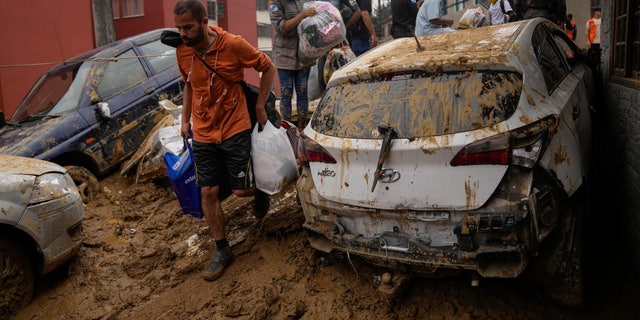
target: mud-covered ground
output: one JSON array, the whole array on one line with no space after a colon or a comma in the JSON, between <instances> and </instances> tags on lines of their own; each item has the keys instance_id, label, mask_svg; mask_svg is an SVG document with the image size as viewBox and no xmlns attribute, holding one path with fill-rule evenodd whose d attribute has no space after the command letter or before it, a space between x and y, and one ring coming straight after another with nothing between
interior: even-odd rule
<instances>
[{"instance_id":1,"label":"mud-covered ground","mask_svg":"<svg viewBox=\"0 0 640 320\"><path fill-rule=\"evenodd\" d=\"M309 246L302 229L303 215L296 201L293 186L280 196L272 197L270 213L260 221L253 217L251 201L231 197L223 203L228 222L228 235L236 260L216 282L206 282L201 277L201 271L209 260L214 244L204 221L182 215L175 197L163 183L150 182L135 184L131 178L113 174L101 182L104 192L87 206L84 223L85 243L79 255L70 265L39 280L33 302L17 315L17 319L361 319L636 319L640 311L640 289L630 281L632 277L623 260L618 258L614 241L600 244L597 258L590 260L592 271L589 276L592 286L588 307L583 310L566 309L546 302L541 288L524 279L498 280L482 280L477 288L470 286L470 279L463 275L438 279L411 278L401 289L394 292L380 282L382 273L354 257L346 255L320 255Z\"/></svg>"}]
</instances>

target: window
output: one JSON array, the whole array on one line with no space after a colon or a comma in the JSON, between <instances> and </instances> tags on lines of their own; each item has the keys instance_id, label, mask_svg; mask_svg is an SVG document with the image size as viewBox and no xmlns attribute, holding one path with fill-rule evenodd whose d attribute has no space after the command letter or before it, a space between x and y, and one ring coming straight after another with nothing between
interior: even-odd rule
<instances>
[{"instance_id":1,"label":"window","mask_svg":"<svg viewBox=\"0 0 640 320\"><path fill-rule=\"evenodd\" d=\"M268 37L270 38L272 34L271 31L271 26L270 24L262 23L258 23L258 37Z\"/></svg>"},{"instance_id":2,"label":"window","mask_svg":"<svg viewBox=\"0 0 640 320\"><path fill-rule=\"evenodd\" d=\"M460 11L464 9L464 4L465 0L454 0L455 4L455 11Z\"/></svg>"},{"instance_id":3,"label":"window","mask_svg":"<svg viewBox=\"0 0 640 320\"><path fill-rule=\"evenodd\" d=\"M613 27L613 48L612 52L613 62L612 70L614 75L625 78L640 80L640 0L614 0L614 12L612 17Z\"/></svg>"},{"instance_id":4,"label":"window","mask_svg":"<svg viewBox=\"0 0 640 320\"><path fill-rule=\"evenodd\" d=\"M117 57L116 61L107 61L102 78L97 86L98 93L103 101L107 100L121 92L146 80L147 78L145 71L142 65L132 49L130 49Z\"/></svg>"},{"instance_id":5,"label":"window","mask_svg":"<svg viewBox=\"0 0 640 320\"><path fill-rule=\"evenodd\" d=\"M208 19L211 20L217 20L217 5L216 1L207 0L207 7Z\"/></svg>"},{"instance_id":6,"label":"window","mask_svg":"<svg viewBox=\"0 0 640 320\"><path fill-rule=\"evenodd\" d=\"M144 0L122 0L123 2L123 17L125 18L130 17L143 16L144 14Z\"/></svg>"},{"instance_id":7,"label":"window","mask_svg":"<svg viewBox=\"0 0 640 320\"><path fill-rule=\"evenodd\" d=\"M220 18L224 18L225 10L225 3L217 3L217 17Z\"/></svg>"},{"instance_id":8,"label":"window","mask_svg":"<svg viewBox=\"0 0 640 320\"><path fill-rule=\"evenodd\" d=\"M549 36L546 28L539 24L535 31L532 40L532 44L547 87L548 92L550 95L564 78L567 72L563 59L558 53L554 47L552 39Z\"/></svg>"},{"instance_id":9,"label":"window","mask_svg":"<svg viewBox=\"0 0 640 320\"><path fill-rule=\"evenodd\" d=\"M377 128L380 123L390 124L395 130L399 139L433 136L469 131L491 126L506 120L513 115L518 105L522 90L522 76L516 72L496 71L474 71L465 72L431 73L420 71L408 71L392 72L372 80L330 87L319 102L311 120L311 127L316 131L329 136L363 139L375 139L377 133L370 128ZM354 116L345 117L346 113Z\"/></svg>"},{"instance_id":10,"label":"window","mask_svg":"<svg viewBox=\"0 0 640 320\"><path fill-rule=\"evenodd\" d=\"M577 62L578 51L579 51L574 42L568 38L564 32L554 29L552 36L556 44L560 50L568 66L572 69L576 66Z\"/></svg>"},{"instance_id":11,"label":"window","mask_svg":"<svg viewBox=\"0 0 640 320\"><path fill-rule=\"evenodd\" d=\"M114 20L120 18L120 0L112 0L112 8L113 18Z\"/></svg>"},{"instance_id":12,"label":"window","mask_svg":"<svg viewBox=\"0 0 640 320\"><path fill-rule=\"evenodd\" d=\"M269 4L269 0L256 0L256 9L259 10L268 10Z\"/></svg>"},{"instance_id":13,"label":"window","mask_svg":"<svg viewBox=\"0 0 640 320\"><path fill-rule=\"evenodd\" d=\"M153 41L140 46L140 50L141 50L144 56L146 56L153 68L155 73L159 73L177 64L176 63L175 48L169 46L164 44L159 41Z\"/></svg>"},{"instance_id":14,"label":"window","mask_svg":"<svg viewBox=\"0 0 640 320\"><path fill-rule=\"evenodd\" d=\"M440 0L440 15L442 16L446 16L448 11L448 1L446 0ZM453 1L457 1L459 0L455 0Z\"/></svg>"}]
</instances>

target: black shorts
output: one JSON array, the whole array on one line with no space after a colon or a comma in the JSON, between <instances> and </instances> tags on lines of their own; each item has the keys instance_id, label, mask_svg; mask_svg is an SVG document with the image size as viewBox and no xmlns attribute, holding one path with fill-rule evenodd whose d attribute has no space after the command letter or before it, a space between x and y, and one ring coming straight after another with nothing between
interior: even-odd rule
<instances>
[{"instance_id":1,"label":"black shorts","mask_svg":"<svg viewBox=\"0 0 640 320\"><path fill-rule=\"evenodd\" d=\"M228 139L224 140L221 144L205 143L193 141L192 146L195 165L196 177L196 184L199 186L211 186L228 185L231 189L235 189L239 190L251 187L253 183L253 179L251 157L251 129L237 134Z\"/></svg>"}]
</instances>

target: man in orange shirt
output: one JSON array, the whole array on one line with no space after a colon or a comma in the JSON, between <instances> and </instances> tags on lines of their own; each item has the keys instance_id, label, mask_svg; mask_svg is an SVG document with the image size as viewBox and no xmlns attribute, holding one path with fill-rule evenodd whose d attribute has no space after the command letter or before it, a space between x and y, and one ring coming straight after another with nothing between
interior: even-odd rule
<instances>
[{"instance_id":1,"label":"man in orange shirt","mask_svg":"<svg viewBox=\"0 0 640 320\"><path fill-rule=\"evenodd\" d=\"M255 215L262 218L268 209L268 197L263 193L256 191L252 176L250 149L251 149L251 122L242 85L244 68L252 68L262 73L256 107L257 120L262 126L268 121L265 105L269 96L276 70L269 57L255 48L242 37L226 32L221 28L209 26L205 9L200 0L181 0L174 6L174 22L183 41L177 48L176 53L179 68L184 82L181 134L186 137L193 133L193 153L196 171L196 184L200 187L203 213L216 244L216 251L204 274L206 280L213 281L221 275L224 269L233 259L225 234L225 220L219 196L221 184L227 182L235 195L241 197L256 195Z\"/></svg>"},{"instance_id":2,"label":"man in orange shirt","mask_svg":"<svg viewBox=\"0 0 640 320\"><path fill-rule=\"evenodd\" d=\"M565 24L565 32L568 37L572 40L575 41L577 36L577 26L574 20L573 19L573 14L569 13L568 15L567 13L567 18Z\"/></svg>"},{"instance_id":3,"label":"man in orange shirt","mask_svg":"<svg viewBox=\"0 0 640 320\"><path fill-rule=\"evenodd\" d=\"M601 12L600 8L595 8L593 12L593 17L588 20L586 24L586 31L587 41L590 49L596 50L600 49L600 36L601 16Z\"/></svg>"}]
</instances>

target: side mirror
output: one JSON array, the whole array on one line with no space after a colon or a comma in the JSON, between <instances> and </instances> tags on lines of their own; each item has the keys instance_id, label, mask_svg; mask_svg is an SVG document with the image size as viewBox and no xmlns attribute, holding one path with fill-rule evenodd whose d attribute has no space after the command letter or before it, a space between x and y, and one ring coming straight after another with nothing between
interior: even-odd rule
<instances>
[{"instance_id":1,"label":"side mirror","mask_svg":"<svg viewBox=\"0 0 640 320\"><path fill-rule=\"evenodd\" d=\"M98 105L98 111L101 117L102 117L105 119L111 119L111 117L109 105L107 102L99 102Z\"/></svg>"}]
</instances>

